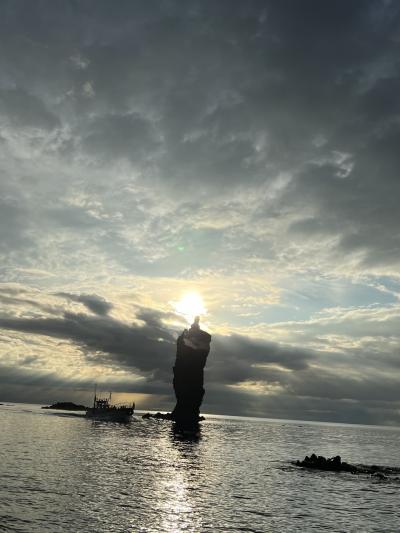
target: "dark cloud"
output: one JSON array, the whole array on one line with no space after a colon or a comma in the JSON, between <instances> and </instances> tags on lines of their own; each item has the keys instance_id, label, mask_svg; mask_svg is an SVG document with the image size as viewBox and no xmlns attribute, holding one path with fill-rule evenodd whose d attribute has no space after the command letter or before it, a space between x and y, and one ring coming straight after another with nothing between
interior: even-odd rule
<instances>
[{"instance_id":1,"label":"dark cloud","mask_svg":"<svg viewBox=\"0 0 400 533\"><path fill-rule=\"evenodd\" d=\"M173 359L173 337L169 331L163 327L156 315L148 319L144 318L144 326L129 325L107 316L96 316L73 313L65 313L63 318L40 318L36 319L4 318L0 319L0 328L43 335L70 340L82 347L88 354L88 358L101 361L104 357L112 355L115 364L137 369L148 375L158 372L162 374L170 367ZM99 301L95 302L95 309L99 310ZM104 307L100 309L104 312Z\"/></svg>"},{"instance_id":2,"label":"dark cloud","mask_svg":"<svg viewBox=\"0 0 400 533\"><path fill-rule=\"evenodd\" d=\"M157 145L156 133L151 123L143 117L136 113L120 115L107 115L98 117L91 122L88 127L89 131L84 138L83 147L90 154L95 154L98 158L108 160L112 159L125 158L138 163L143 159L150 158Z\"/></svg>"},{"instance_id":3,"label":"dark cloud","mask_svg":"<svg viewBox=\"0 0 400 533\"><path fill-rule=\"evenodd\" d=\"M34 307L48 313L55 313L55 308L49 305L44 304L39 301L33 300L35 299L21 297L19 291L14 291L17 296L13 296L14 292L11 292L11 296L9 295L7 290L3 291L0 288L0 302L7 305L18 306L25 306Z\"/></svg>"},{"instance_id":4,"label":"dark cloud","mask_svg":"<svg viewBox=\"0 0 400 533\"><path fill-rule=\"evenodd\" d=\"M101 360L106 358L115 364L134 369L169 383L171 369L175 355L175 341L176 335L164 326L161 320L165 315L149 310L142 310L136 316L144 325L129 325L107 316L102 312L95 316L73 313L65 313L63 317L26 319L22 318L0 318L0 328L23 332L32 333L70 340L82 347L90 360ZM227 337L216 335L213 341L213 352L209 360L210 379L216 383L238 383L247 379L268 378L268 371L264 372L255 365L266 365L274 363L284 369L296 371L305 369L314 355L304 350L282 347L275 343L253 340L237 335ZM97 310L102 301L83 296L76 298L68 294L68 298L91 304Z\"/></svg>"},{"instance_id":5,"label":"dark cloud","mask_svg":"<svg viewBox=\"0 0 400 533\"><path fill-rule=\"evenodd\" d=\"M14 199L9 198L7 199L0 199L0 251L4 253L14 250L23 249L27 249L33 243L27 232L24 222L26 217L26 212Z\"/></svg>"},{"instance_id":6,"label":"dark cloud","mask_svg":"<svg viewBox=\"0 0 400 533\"><path fill-rule=\"evenodd\" d=\"M68 299L72 301L78 302L84 305L91 311L97 315L106 316L113 307L111 303L106 301L105 299L97 295L83 294L77 295L66 293L58 293L57 295Z\"/></svg>"},{"instance_id":7,"label":"dark cloud","mask_svg":"<svg viewBox=\"0 0 400 533\"><path fill-rule=\"evenodd\" d=\"M399 226L400 220L395 198L400 192L399 185L394 176L400 162L394 150L389 155L382 155L381 150L390 150L383 141L373 147L368 146L363 156L365 161L361 159L346 178L340 176L338 167L327 165L309 167L288 187L281 199L282 205L289 204L296 206L299 212L314 210L314 216L295 221L288 230L292 233L299 234L303 238L315 239L315 237L338 236L338 254L362 253L364 265L398 264L400 257L400 237L395 228ZM375 163L371 154L365 153L372 149L377 151Z\"/></svg>"},{"instance_id":8,"label":"dark cloud","mask_svg":"<svg viewBox=\"0 0 400 533\"><path fill-rule=\"evenodd\" d=\"M21 366L12 366L0 365L0 393L3 400L16 402L39 403L47 404L59 401L77 401L86 405L92 399L91 392L87 392L93 390L93 380L89 379L75 378L70 377L66 378L53 372L47 372L38 370L33 368L29 368L30 361L26 359L22 362ZM123 381L114 378L109 375L105 377L97 376L97 381L100 388L104 387L115 392L137 392L141 387L132 380L127 379Z\"/></svg>"},{"instance_id":9,"label":"dark cloud","mask_svg":"<svg viewBox=\"0 0 400 533\"><path fill-rule=\"evenodd\" d=\"M13 125L20 127L26 126L34 128L53 129L59 125L59 121L57 117L49 111L41 100L37 97L21 89L6 89L0 91L0 114L8 118Z\"/></svg>"},{"instance_id":10,"label":"dark cloud","mask_svg":"<svg viewBox=\"0 0 400 533\"><path fill-rule=\"evenodd\" d=\"M208 367L209 378L216 383L235 384L249 380L262 380L276 382L277 376L281 377L281 371L274 370L274 364L280 367L282 371L289 370L297 371L305 369L316 356L309 351L291 347L285 347L275 343L253 339L238 335L226 336L216 335L213 340L213 353L209 360Z\"/></svg>"},{"instance_id":11,"label":"dark cloud","mask_svg":"<svg viewBox=\"0 0 400 533\"><path fill-rule=\"evenodd\" d=\"M191 193L198 184L204 192L264 183L284 170L295 171L308 160L328 156L334 149L351 153L358 176L336 186L328 179L306 179L305 174L316 175L312 169L301 175L294 185L294 192L283 196L281 212L298 208L297 195L306 202L310 195L316 212L316 224L342 236L342 253L368 245L368 237L381 232L386 220L373 230L379 216L394 211L385 209L388 198L383 192L393 181L386 168L397 168L395 107L386 103L396 101L398 70L396 66L396 30L399 26L399 10L394 3L357 1L327 6L308 0L300 5L293 1L279 3L254 1L232 8L231 2L189 2L184 6L156 1L157 9L122 3L113 15L103 2L59 9L48 3L45 14L34 6L7 3L3 39L10 53L2 57L5 71L10 78L26 74L27 80L17 80L21 87L36 78L35 89L50 101L64 93L72 94L56 106L60 121L71 128L75 140L70 149L89 154L102 164L124 158L136 165L147 165L141 171L141 177L156 179L164 193ZM23 69L29 56L34 64L46 64L58 84L50 85L48 73ZM341 234L340 225L354 226L354 235ZM391 242L381 253L387 252L389 262L395 259L390 252L397 243ZM326 140L318 150L311 142L319 135ZM361 209L367 201L375 204L376 209L366 213ZM382 165L374 175L370 162L372 157ZM89 83L95 94L93 98L84 94L85 83ZM386 123L392 123L391 139L386 139ZM25 103L40 113L40 105L31 106L28 91ZM29 118L23 106L16 106L20 114ZM65 27L74 28L69 40ZM326 212L324 202L328 202L330 210ZM359 236L358 227L365 228ZM322 166L318 173L326 174ZM307 226L301 230L308 235Z\"/></svg>"},{"instance_id":12,"label":"dark cloud","mask_svg":"<svg viewBox=\"0 0 400 533\"><path fill-rule=\"evenodd\" d=\"M278 394L263 395L259 393L250 393L244 390L216 387L211 386L207 388L205 399L205 412L218 412L223 404L224 413L231 415L243 415L298 420L327 421L341 423L352 423L386 425L398 425L400 421L399 412L400 401L362 401L321 397L297 396L284 391Z\"/></svg>"}]
</instances>

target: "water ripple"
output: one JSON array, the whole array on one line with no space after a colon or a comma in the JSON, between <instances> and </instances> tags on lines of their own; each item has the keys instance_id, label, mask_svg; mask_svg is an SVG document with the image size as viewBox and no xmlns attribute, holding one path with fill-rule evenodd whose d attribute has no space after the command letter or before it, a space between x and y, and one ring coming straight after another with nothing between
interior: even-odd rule
<instances>
[{"instance_id":1,"label":"water ripple","mask_svg":"<svg viewBox=\"0 0 400 533\"><path fill-rule=\"evenodd\" d=\"M187 441L174 434L169 422L154 423L136 418L132 424L124 425L92 421L80 417L50 416L36 406L0 407L0 447L2 454L0 485L0 532L37 533L76 531L81 533L138 532L217 532L247 531L253 533L273 531L400 531L399 497L398 484L381 482L372 476L303 471L287 463L292 457L300 458L315 451L328 457L339 453L350 463L371 464L378 458L388 476L396 477L400 473L397 444L400 432L365 427L295 424L284 421L209 418L203 425L200 439Z\"/></svg>"}]
</instances>

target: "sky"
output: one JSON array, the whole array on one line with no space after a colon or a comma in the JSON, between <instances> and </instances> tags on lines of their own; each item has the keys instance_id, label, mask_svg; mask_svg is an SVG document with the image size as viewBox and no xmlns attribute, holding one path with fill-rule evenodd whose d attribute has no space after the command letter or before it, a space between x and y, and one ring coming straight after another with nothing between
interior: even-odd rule
<instances>
[{"instance_id":1,"label":"sky","mask_svg":"<svg viewBox=\"0 0 400 533\"><path fill-rule=\"evenodd\" d=\"M2 0L0 36L0 400L45 403L56 401L90 401L94 384L123 398L135 398L138 409L173 409L172 370L178 333L191 322L191 302L203 304L201 326L213 335L205 376L204 412L235 415L372 424L400 424L400 148L400 3L388 0L301 0L198 0L40 1Z\"/></svg>"}]
</instances>

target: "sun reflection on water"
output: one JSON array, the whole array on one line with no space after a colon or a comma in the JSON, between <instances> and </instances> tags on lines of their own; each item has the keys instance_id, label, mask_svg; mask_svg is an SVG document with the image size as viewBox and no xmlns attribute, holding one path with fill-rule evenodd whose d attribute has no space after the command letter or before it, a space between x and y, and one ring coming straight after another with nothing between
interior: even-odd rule
<instances>
[{"instance_id":1,"label":"sun reflection on water","mask_svg":"<svg viewBox=\"0 0 400 533\"><path fill-rule=\"evenodd\" d=\"M202 530L202 517L197 511L191 489L193 486L193 477L198 469L198 439L184 438L172 430L166 443L166 447L165 451L168 453L171 466L170 471L170 475L164 479L160 486L160 492L164 494L162 512L162 530L168 533L193 532L194 533Z\"/></svg>"},{"instance_id":2,"label":"sun reflection on water","mask_svg":"<svg viewBox=\"0 0 400 533\"><path fill-rule=\"evenodd\" d=\"M162 529L166 532L197 531L200 524L193 524L193 509L189 499L188 488L188 484L184 474L175 470L172 474L170 479L164 482L162 490L166 491L169 496L165 501L165 505L163 511Z\"/></svg>"}]
</instances>

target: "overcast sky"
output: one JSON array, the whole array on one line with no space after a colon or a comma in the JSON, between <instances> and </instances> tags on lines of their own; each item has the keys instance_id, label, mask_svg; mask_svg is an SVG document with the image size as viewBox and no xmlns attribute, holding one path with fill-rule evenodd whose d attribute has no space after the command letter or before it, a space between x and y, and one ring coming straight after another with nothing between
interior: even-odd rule
<instances>
[{"instance_id":1,"label":"overcast sky","mask_svg":"<svg viewBox=\"0 0 400 533\"><path fill-rule=\"evenodd\" d=\"M176 337L188 321L176 311L176 303L188 292L198 292L208 311L201 324L214 336L206 373L205 412L299 419L382 424L400 424L400 2L388 0L246 0L35 1L2 0L0 26L0 400L42 402L61 400L89 401L94 382L117 393L132 393L140 408L171 409L175 403L171 383Z\"/></svg>"}]
</instances>

